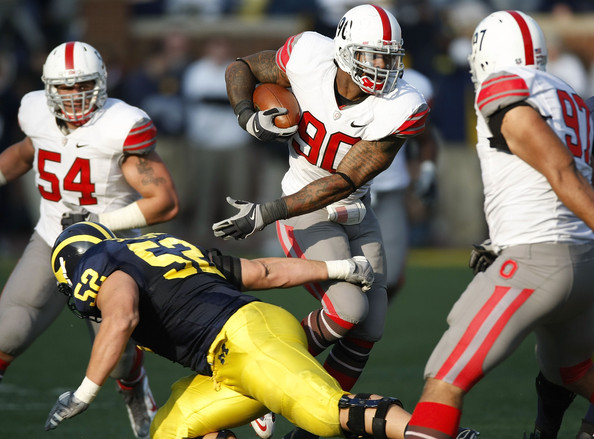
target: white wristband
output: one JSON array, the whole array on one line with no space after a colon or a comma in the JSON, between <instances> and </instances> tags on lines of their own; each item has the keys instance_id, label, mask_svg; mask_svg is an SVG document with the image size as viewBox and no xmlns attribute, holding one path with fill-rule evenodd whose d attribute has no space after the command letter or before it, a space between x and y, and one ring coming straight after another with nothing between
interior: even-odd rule
<instances>
[{"instance_id":1,"label":"white wristband","mask_svg":"<svg viewBox=\"0 0 594 439\"><path fill-rule=\"evenodd\" d=\"M110 212L100 213L98 216L98 222L104 225L113 231L133 229L135 228L147 226L147 222L139 207L137 202L133 202L127 206Z\"/></svg>"},{"instance_id":2,"label":"white wristband","mask_svg":"<svg viewBox=\"0 0 594 439\"><path fill-rule=\"evenodd\" d=\"M6 184L7 183L7 179L6 178L0 169L0 186L2 186Z\"/></svg>"},{"instance_id":3,"label":"white wristband","mask_svg":"<svg viewBox=\"0 0 594 439\"><path fill-rule=\"evenodd\" d=\"M87 404L89 404L94 400L98 393L101 387L85 376L81 384L78 389L74 392L74 396L81 401Z\"/></svg>"},{"instance_id":4,"label":"white wristband","mask_svg":"<svg viewBox=\"0 0 594 439\"><path fill-rule=\"evenodd\" d=\"M352 267L348 260L336 260L332 261L325 261L327 267L328 275L329 279L346 279L349 274L352 270Z\"/></svg>"}]
</instances>

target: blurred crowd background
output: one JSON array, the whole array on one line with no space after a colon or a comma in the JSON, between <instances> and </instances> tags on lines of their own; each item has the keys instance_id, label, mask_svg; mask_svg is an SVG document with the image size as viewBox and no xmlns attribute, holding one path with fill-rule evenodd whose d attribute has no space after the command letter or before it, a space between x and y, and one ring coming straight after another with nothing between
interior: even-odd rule
<instances>
[{"instance_id":1,"label":"blurred crowd background","mask_svg":"<svg viewBox=\"0 0 594 439\"><path fill-rule=\"evenodd\" d=\"M210 225L234 212L225 202L225 196L259 202L280 196L280 180L287 166L285 145L259 143L238 127L226 97L223 73L228 62L236 57L267 49L276 51L289 36L311 29L331 37L342 14L362 1L337 0L0 0L0 151L23 137L16 121L20 98L29 91L44 88L40 78L47 52L64 41L82 40L100 50L108 69L108 94L144 109L154 119L159 131L158 150L171 170L181 197L182 209L178 218L158 228L201 243L231 251L279 253L272 225L242 243L223 242L212 237ZM471 34L477 23L495 9L519 9L533 16L542 27L550 47L548 70L566 80L585 98L594 95L594 0L557 1L549 0L394 0L374 2L391 10L401 23L406 54L405 63L429 77L435 91L431 120L439 136L437 200L429 207L410 196L409 207L412 229L411 246L461 247L484 240L487 232L482 213L482 190L478 160L474 151L473 88L467 66ZM38 197L31 177L0 188L0 255L19 254L38 217Z\"/></svg>"}]
</instances>

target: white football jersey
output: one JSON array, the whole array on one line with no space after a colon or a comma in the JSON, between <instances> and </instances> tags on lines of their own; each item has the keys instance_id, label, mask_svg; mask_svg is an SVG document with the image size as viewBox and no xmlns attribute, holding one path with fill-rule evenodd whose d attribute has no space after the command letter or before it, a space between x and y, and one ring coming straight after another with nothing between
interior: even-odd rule
<instances>
[{"instance_id":1,"label":"white football jersey","mask_svg":"<svg viewBox=\"0 0 594 439\"><path fill-rule=\"evenodd\" d=\"M62 229L61 222L62 213L74 210L77 205L95 214L116 210L135 201L140 196L125 180L120 167L124 153L141 154L154 150L156 143L156 128L146 113L117 99L109 98L104 106L94 114L88 122L67 135L61 131L54 116L49 112L44 91L35 91L25 95L22 99L18 117L21 129L32 141L35 151L33 167L35 174L35 184L41 195L39 220L35 229L51 247Z\"/></svg>"},{"instance_id":2,"label":"white football jersey","mask_svg":"<svg viewBox=\"0 0 594 439\"><path fill-rule=\"evenodd\" d=\"M406 143L399 151L395 157L391 165L384 171L374 178L372 186L372 191L387 191L399 189L405 189L409 186L411 178L408 169L406 154ZM418 90L423 96L429 105L433 98L433 87L430 80L423 74L411 68L406 68L403 75L403 79Z\"/></svg>"},{"instance_id":3,"label":"white football jersey","mask_svg":"<svg viewBox=\"0 0 594 439\"><path fill-rule=\"evenodd\" d=\"M493 136L488 125L488 118L500 109L523 101L537 110L573 154L577 168L589 182L592 176L590 161L592 151L593 129L589 111L585 103L569 85L550 74L536 69L524 67L513 67L491 75L483 81L477 93L475 108L477 115L478 150L484 187L484 207L491 240L496 247L502 248L514 245L549 242L577 243L594 239L594 232L560 201L545 177L520 158L503 149L492 147L490 140Z\"/></svg>"},{"instance_id":4,"label":"white football jersey","mask_svg":"<svg viewBox=\"0 0 594 439\"><path fill-rule=\"evenodd\" d=\"M359 104L339 107L336 100L334 83L337 69L334 59L334 40L313 32L306 32L290 38L277 52L276 59L278 66L288 75L292 91L299 102L302 115L297 133L289 140L289 168L282 181L283 192L288 195L295 193L311 182L334 173L339 163L352 146L360 140L379 140L388 136L411 137L423 131L428 109L424 97L404 80L399 79L397 89L387 95L377 96L371 95ZM348 197L349 201L357 199L369 191L370 181Z\"/></svg>"}]
</instances>

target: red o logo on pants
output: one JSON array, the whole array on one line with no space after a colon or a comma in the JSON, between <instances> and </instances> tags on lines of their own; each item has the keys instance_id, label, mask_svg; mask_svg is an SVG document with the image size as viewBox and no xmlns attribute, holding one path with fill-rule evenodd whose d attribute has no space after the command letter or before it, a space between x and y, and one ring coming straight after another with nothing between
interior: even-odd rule
<instances>
[{"instance_id":1,"label":"red o logo on pants","mask_svg":"<svg viewBox=\"0 0 594 439\"><path fill-rule=\"evenodd\" d=\"M502 265L499 272L500 276L506 279L513 277L513 276L517 270L518 266L516 261L510 260L506 260Z\"/></svg>"}]
</instances>

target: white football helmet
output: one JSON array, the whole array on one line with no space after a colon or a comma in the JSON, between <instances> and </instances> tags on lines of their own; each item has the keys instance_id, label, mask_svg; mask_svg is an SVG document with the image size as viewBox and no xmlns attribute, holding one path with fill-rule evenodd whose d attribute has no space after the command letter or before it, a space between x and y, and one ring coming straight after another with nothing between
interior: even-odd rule
<instances>
[{"instance_id":1,"label":"white football helmet","mask_svg":"<svg viewBox=\"0 0 594 439\"><path fill-rule=\"evenodd\" d=\"M530 66L545 71L547 60L547 48L544 36L540 27L534 19L522 12L511 10L505 10L492 13L481 21L475 29L472 39L472 51L468 58L473 82L477 87L489 74L510 66Z\"/></svg>"},{"instance_id":2,"label":"white football helmet","mask_svg":"<svg viewBox=\"0 0 594 439\"><path fill-rule=\"evenodd\" d=\"M341 19L337 27L336 35L334 39L335 49L335 59L340 69L348 73L356 84L366 93L378 95L389 93L395 89L397 81L402 75L404 67L402 60L404 55L403 42L401 35L401 28L397 20L391 13L380 7L372 5L360 5L349 10Z\"/></svg>"},{"instance_id":3,"label":"white football helmet","mask_svg":"<svg viewBox=\"0 0 594 439\"><path fill-rule=\"evenodd\" d=\"M95 111L102 107L107 99L106 79L107 75L106 68L98 51L88 44L76 41L64 43L58 46L50 52L43 67L42 81L44 82L48 105L55 117L77 125L81 125L87 122ZM64 85L71 87L78 83L87 81L95 81L94 85L90 90L82 91L77 89L74 93L62 94L58 92L57 86Z\"/></svg>"}]
</instances>

